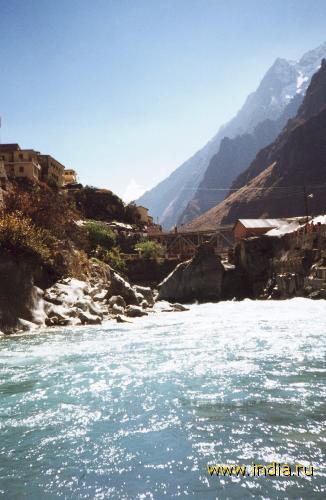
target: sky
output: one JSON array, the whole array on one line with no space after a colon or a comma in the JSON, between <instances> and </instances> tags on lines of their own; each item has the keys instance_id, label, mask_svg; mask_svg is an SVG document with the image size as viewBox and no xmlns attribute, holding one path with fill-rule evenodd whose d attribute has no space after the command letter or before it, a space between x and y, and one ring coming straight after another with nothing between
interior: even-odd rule
<instances>
[{"instance_id":1,"label":"sky","mask_svg":"<svg viewBox=\"0 0 326 500\"><path fill-rule=\"evenodd\" d=\"M77 170L81 183L111 189L129 202L164 178L206 143L241 107L247 95L257 87L264 74L276 58L299 59L302 54L326 41L326 0L48 0L0 0L0 114L2 118L1 143L18 142L23 148L32 148L53 156L67 167Z\"/></svg>"}]
</instances>

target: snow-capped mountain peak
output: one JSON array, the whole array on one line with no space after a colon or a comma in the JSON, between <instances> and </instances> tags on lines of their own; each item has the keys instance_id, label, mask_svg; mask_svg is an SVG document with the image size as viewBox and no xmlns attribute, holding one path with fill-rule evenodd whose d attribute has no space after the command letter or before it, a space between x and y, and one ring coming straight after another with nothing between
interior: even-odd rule
<instances>
[{"instance_id":1,"label":"snow-capped mountain peak","mask_svg":"<svg viewBox=\"0 0 326 500\"><path fill-rule=\"evenodd\" d=\"M292 110L288 117L294 116L307 89L313 74L320 68L322 58L326 58L326 42L315 49L304 54L299 61L288 60L283 58L277 58L263 78L257 89L248 96L243 106L233 119L219 129L217 133L205 146L186 161L167 178L158 185L143 195L137 202L148 207L152 215L159 218L161 223L167 227L171 227L176 223L189 202L192 198L204 176L212 157L219 151L220 143L224 137L234 138L245 133L252 134L259 123L269 120L275 121L281 117L284 111L288 106Z\"/></svg>"}]
</instances>

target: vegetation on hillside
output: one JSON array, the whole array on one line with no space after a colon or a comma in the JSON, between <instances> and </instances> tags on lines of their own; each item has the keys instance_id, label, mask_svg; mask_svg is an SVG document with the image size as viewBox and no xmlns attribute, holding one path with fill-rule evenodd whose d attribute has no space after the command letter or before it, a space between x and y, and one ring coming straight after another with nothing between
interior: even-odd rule
<instances>
[{"instance_id":1,"label":"vegetation on hillside","mask_svg":"<svg viewBox=\"0 0 326 500\"><path fill-rule=\"evenodd\" d=\"M5 194L4 216L1 220L0 235L0 249L6 249L19 255L23 253L33 254L49 265L58 276L66 275L83 276L87 271L89 259L94 258L108 264L118 271L125 271L127 267L124 258L124 253L134 253L136 249L142 259L156 259L164 255L164 249L157 243L144 241L139 243L139 234L128 229L110 229L108 222L117 221L126 224L139 225L139 215L135 204L125 205L118 197L108 190L100 190L92 187L80 188L75 191L60 190L42 183L36 184L25 179L13 183L11 187ZM77 221L86 220L82 225Z\"/></svg>"},{"instance_id":2,"label":"vegetation on hillside","mask_svg":"<svg viewBox=\"0 0 326 500\"><path fill-rule=\"evenodd\" d=\"M165 251L164 247L160 244L154 241L142 241L135 246L135 250L140 253L141 257L145 259L157 259L163 257L165 253Z\"/></svg>"},{"instance_id":3,"label":"vegetation on hillside","mask_svg":"<svg viewBox=\"0 0 326 500\"><path fill-rule=\"evenodd\" d=\"M96 249L99 246L106 250L110 250L116 242L116 236L114 232L109 228L103 224L96 221L88 221L84 226L88 234L89 241L91 246L92 250Z\"/></svg>"},{"instance_id":4,"label":"vegetation on hillside","mask_svg":"<svg viewBox=\"0 0 326 500\"><path fill-rule=\"evenodd\" d=\"M74 202L78 210L83 218L101 221L111 221L113 220L133 224L138 224L140 218L137 210L134 204L125 205L121 199L111 191L106 189L100 189L90 186L86 186L86 187L69 192L69 196Z\"/></svg>"},{"instance_id":5,"label":"vegetation on hillside","mask_svg":"<svg viewBox=\"0 0 326 500\"><path fill-rule=\"evenodd\" d=\"M50 263L52 255L51 248L55 247L56 241L50 232L42 228L36 226L31 219L18 212L5 214L0 220L0 249L18 255L22 253L26 253L39 258L45 263Z\"/></svg>"}]
</instances>

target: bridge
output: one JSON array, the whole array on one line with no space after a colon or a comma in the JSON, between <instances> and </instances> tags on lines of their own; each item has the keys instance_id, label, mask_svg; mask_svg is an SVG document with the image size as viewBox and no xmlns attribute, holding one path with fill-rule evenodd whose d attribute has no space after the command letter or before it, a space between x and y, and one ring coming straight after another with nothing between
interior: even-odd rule
<instances>
[{"instance_id":1,"label":"bridge","mask_svg":"<svg viewBox=\"0 0 326 500\"><path fill-rule=\"evenodd\" d=\"M172 258L180 257L185 258L189 258L193 256L198 246L204 243L209 243L213 245L217 254L226 253L233 245L234 240L232 231L233 225L222 225L217 227L213 230L188 232L177 231L156 233L148 234L148 239L156 241L161 244L166 248L166 256Z\"/></svg>"}]
</instances>

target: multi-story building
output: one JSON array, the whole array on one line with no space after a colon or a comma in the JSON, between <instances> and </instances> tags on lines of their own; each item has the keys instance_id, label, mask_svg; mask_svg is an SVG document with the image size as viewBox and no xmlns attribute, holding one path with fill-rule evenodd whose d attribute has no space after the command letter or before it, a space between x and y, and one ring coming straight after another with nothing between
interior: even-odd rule
<instances>
[{"instance_id":1,"label":"multi-story building","mask_svg":"<svg viewBox=\"0 0 326 500\"><path fill-rule=\"evenodd\" d=\"M51 185L62 187L65 183L64 172L65 174L65 166L49 155L45 155L32 149L21 149L19 145L15 143L16 144L0 144L0 161L3 161L4 169L8 179L19 178L27 178L33 181L37 181L41 180ZM76 179L76 173L71 170L66 171L75 173L72 177Z\"/></svg>"},{"instance_id":2,"label":"multi-story building","mask_svg":"<svg viewBox=\"0 0 326 500\"><path fill-rule=\"evenodd\" d=\"M2 160L4 164L6 174L8 178L22 178L24 177L36 181L40 179L41 173L41 167L38 160L39 152L29 149L21 149L18 144L0 144L0 160Z\"/></svg>"},{"instance_id":3,"label":"multi-story building","mask_svg":"<svg viewBox=\"0 0 326 500\"><path fill-rule=\"evenodd\" d=\"M41 179L50 184L55 185L59 187L62 187L64 183L64 175L65 167L59 162L52 157L53 156L47 155L39 154L38 158L41 166Z\"/></svg>"}]
</instances>

